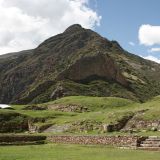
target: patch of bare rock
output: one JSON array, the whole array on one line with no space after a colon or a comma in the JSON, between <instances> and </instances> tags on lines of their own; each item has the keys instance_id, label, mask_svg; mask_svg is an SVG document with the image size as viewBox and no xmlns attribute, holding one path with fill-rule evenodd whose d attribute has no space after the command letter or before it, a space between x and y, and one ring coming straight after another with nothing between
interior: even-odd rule
<instances>
[{"instance_id":1,"label":"patch of bare rock","mask_svg":"<svg viewBox=\"0 0 160 160\"><path fill-rule=\"evenodd\" d=\"M89 111L87 107L78 105L76 105L72 104L74 105L70 104L66 105L58 104L54 104L52 105L48 105L48 109L53 110L55 110L65 112L79 112L77 113L88 112Z\"/></svg>"}]
</instances>

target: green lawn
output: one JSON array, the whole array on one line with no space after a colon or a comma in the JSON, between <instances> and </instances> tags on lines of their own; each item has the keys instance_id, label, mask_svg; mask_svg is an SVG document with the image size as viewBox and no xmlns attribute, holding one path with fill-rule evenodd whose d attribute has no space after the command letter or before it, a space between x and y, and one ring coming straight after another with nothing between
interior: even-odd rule
<instances>
[{"instance_id":1,"label":"green lawn","mask_svg":"<svg viewBox=\"0 0 160 160\"><path fill-rule=\"evenodd\" d=\"M47 145L27 146L8 146L0 147L0 160L159 160L160 158L160 153L158 152L149 151L131 150L109 148L102 146L90 146L70 145L63 145L49 144L45 144Z\"/></svg>"}]
</instances>

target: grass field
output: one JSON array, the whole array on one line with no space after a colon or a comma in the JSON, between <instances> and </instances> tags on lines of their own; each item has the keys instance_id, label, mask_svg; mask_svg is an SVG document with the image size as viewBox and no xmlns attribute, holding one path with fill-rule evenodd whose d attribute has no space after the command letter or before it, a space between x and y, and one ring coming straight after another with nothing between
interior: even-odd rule
<instances>
[{"instance_id":1,"label":"grass field","mask_svg":"<svg viewBox=\"0 0 160 160\"><path fill-rule=\"evenodd\" d=\"M160 96L156 97L149 101L143 104L131 101L126 99L110 97L92 97L76 96L71 97L67 97L54 101L40 105L44 107L51 104L74 105L86 106L89 110L89 112L80 113L74 112L63 112L55 110L50 109L44 110L24 110L25 105L13 105L14 110L0 110L0 120L4 115L4 120L7 119L8 123L18 123L21 119L21 117L14 118L13 114L17 113L36 119L46 119L42 122L37 121L34 125L58 124L59 125L68 124L79 121L83 121L90 120L89 123L97 124L97 122L106 123L113 123L119 120L122 116L135 113L139 111L146 110L145 113L139 115L137 118L144 121L151 120L155 120L159 119L160 115ZM111 148L103 146L84 146L80 145L48 144L43 145L39 145L17 146L0 146L0 160L160 160L160 152L147 151L137 150L128 150ZM80 135L87 134L118 135L131 134L129 133L118 132L106 133L102 133L98 131L84 132L80 132L73 132L57 133L60 134L76 134ZM137 132L134 134L143 135L148 135L146 136L155 135L160 136L160 132L158 131L154 132L154 131L147 130L146 132ZM50 134L55 134L53 133L38 133L47 135ZM8 117L12 118L8 120Z\"/></svg>"},{"instance_id":2,"label":"grass field","mask_svg":"<svg viewBox=\"0 0 160 160\"><path fill-rule=\"evenodd\" d=\"M45 144L47 145L27 146L10 146L0 147L0 160L159 160L160 158L160 153L158 152L147 151L133 150L127 150L119 149L109 148L102 146L89 146L71 145L67 145Z\"/></svg>"}]
</instances>

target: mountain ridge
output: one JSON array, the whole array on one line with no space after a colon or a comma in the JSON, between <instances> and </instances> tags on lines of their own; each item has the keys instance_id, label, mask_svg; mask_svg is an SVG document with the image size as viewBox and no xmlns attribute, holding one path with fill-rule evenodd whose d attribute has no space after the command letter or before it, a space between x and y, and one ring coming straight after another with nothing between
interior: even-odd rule
<instances>
[{"instance_id":1,"label":"mountain ridge","mask_svg":"<svg viewBox=\"0 0 160 160\"><path fill-rule=\"evenodd\" d=\"M82 28L79 24L75 24L66 29L63 33L57 35L46 40L35 49L16 53L12 56L10 53L7 57L0 56L0 80L0 103L12 103L17 104L38 103L45 102L65 96L72 95L110 96L122 97L139 101L144 101L152 97L160 94L160 89L159 85L160 79L160 65L151 61L149 61L125 51L116 41L110 41L91 30Z\"/></svg>"}]
</instances>

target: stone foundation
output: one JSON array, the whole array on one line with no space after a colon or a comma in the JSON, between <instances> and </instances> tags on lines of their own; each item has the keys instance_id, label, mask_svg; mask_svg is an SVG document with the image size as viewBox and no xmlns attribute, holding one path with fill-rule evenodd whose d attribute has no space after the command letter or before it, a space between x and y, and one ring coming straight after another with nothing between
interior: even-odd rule
<instances>
[{"instance_id":1,"label":"stone foundation","mask_svg":"<svg viewBox=\"0 0 160 160\"><path fill-rule=\"evenodd\" d=\"M139 146L140 142L146 139L146 137L132 136L50 136L46 139L49 141L55 143L73 144L77 144L94 145L108 145L120 147L135 147L135 148Z\"/></svg>"}]
</instances>

